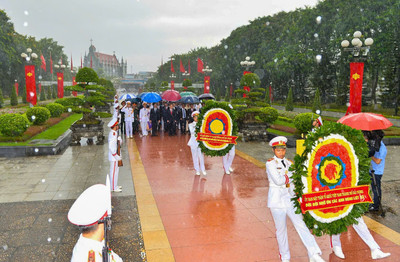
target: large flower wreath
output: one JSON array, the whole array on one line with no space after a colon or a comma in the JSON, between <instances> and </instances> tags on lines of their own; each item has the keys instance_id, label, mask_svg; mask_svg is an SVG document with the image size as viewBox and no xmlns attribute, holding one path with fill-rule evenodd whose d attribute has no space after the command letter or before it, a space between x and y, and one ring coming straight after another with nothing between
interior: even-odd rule
<instances>
[{"instance_id":1,"label":"large flower wreath","mask_svg":"<svg viewBox=\"0 0 400 262\"><path fill-rule=\"evenodd\" d=\"M295 156L295 164L292 166L296 197L292 199L296 208L296 213L301 213L301 203L303 194L308 193L336 189L343 189L370 184L369 170L370 160L368 157L368 148L361 132L345 125L331 122L325 124L314 132L309 134L305 140L304 145L305 149L303 153ZM368 210L368 203L358 203L354 204L321 210L308 211L303 214L306 225L317 236L324 234L332 235L347 231L347 227L358 222L355 219L360 217Z\"/></svg>"},{"instance_id":2,"label":"large flower wreath","mask_svg":"<svg viewBox=\"0 0 400 262\"><path fill-rule=\"evenodd\" d=\"M238 129L234 110L230 108L228 103L224 102L207 101L206 106L202 107L200 115L198 117L198 121L196 127L196 133L202 132L202 127L209 129L209 127L213 125L214 120L214 125L218 126L218 131L221 131L222 134L233 136L237 135ZM210 156L222 156L226 155L233 146L233 144L227 144L220 146L218 146L214 149L206 144L208 143L203 141L199 141L199 146L204 154ZM205 115L206 117L209 110L219 110L222 112L219 114L213 114L213 117L207 117L207 124L205 121ZM230 122L230 127L225 123ZM231 128L231 130L227 129Z\"/></svg>"}]
</instances>

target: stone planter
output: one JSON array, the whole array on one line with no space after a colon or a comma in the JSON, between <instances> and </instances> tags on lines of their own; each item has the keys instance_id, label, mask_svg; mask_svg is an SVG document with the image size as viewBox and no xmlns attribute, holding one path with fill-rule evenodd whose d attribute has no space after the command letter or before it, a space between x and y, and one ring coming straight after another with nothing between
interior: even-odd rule
<instances>
[{"instance_id":1,"label":"stone planter","mask_svg":"<svg viewBox=\"0 0 400 262\"><path fill-rule=\"evenodd\" d=\"M87 138L88 140L88 144L93 144L93 140L96 136L97 140L96 144L99 145L103 145L105 137L104 136L104 125L102 120L97 120L100 122L96 124L80 124L74 123L70 128L72 132L72 139L70 145L80 145L81 138Z\"/></svg>"}]
</instances>

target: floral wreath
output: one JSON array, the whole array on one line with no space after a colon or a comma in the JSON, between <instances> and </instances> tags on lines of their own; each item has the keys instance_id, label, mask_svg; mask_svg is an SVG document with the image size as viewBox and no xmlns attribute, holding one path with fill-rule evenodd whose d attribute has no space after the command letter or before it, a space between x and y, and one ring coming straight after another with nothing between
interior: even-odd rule
<instances>
[{"instance_id":1,"label":"floral wreath","mask_svg":"<svg viewBox=\"0 0 400 262\"><path fill-rule=\"evenodd\" d=\"M304 142L304 150L302 154L295 156L295 163L291 168L293 172L292 178L295 186L295 191L296 197L292 199L296 209L296 213L302 213L302 204L303 194L311 191L316 192L320 189L325 190L339 189L338 192L364 185L371 185L369 173L370 160L368 157L368 148L361 131L339 123L328 122L308 135ZM368 210L368 203L364 202L321 210L316 210L304 212L303 217L305 223L309 229L311 229L314 235L319 236L326 234L332 235L341 233L347 231L347 227L353 224L357 224L356 218L360 217ZM336 175L327 176L325 172L330 169L335 171L329 173ZM366 195L370 193L368 188Z\"/></svg>"},{"instance_id":2,"label":"floral wreath","mask_svg":"<svg viewBox=\"0 0 400 262\"><path fill-rule=\"evenodd\" d=\"M198 121L196 127L196 133L199 134L204 126L203 126L205 118L210 110L220 110L227 119L231 124L232 128L231 135L233 136L237 135L238 129L234 110L230 108L229 103L224 102L207 101L206 105L201 108L201 112L198 117ZM225 144L214 149L207 145L207 143L203 141L198 141L202 152L206 155L211 156L223 156L227 154L233 146L233 144ZM222 129L226 128L224 123L223 125ZM212 122L213 120L209 121Z\"/></svg>"}]
</instances>

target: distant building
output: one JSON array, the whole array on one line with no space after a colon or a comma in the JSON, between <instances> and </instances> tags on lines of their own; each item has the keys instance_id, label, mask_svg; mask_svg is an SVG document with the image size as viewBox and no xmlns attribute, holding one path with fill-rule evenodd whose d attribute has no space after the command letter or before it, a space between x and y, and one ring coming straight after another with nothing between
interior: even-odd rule
<instances>
[{"instance_id":1,"label":"distant building","mask_svg":"<svg viewBox=\"0 0 400 262\"><path fill-rule=\"evenodd\" d=\"M89 49L89 53L84 56L83 66L86 67L92 68L98 73L99 77L118 78L122 78L126 76L127 72L127 62L122 57L119 62L114 51L114 55L104 54L96 51L95 47L92 43Z\"/></svg>"}]
</instances>

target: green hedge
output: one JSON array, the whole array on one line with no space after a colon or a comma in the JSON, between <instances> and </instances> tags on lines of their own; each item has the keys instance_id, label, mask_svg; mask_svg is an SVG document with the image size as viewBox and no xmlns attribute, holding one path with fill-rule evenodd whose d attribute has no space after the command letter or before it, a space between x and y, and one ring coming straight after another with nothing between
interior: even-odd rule
<instances>
[{"instance_id":1,"label":"green hedge","mask_svg":"<svg viewBox=\"0 0 400 262\"><path fill-rule=\"evenodd\" d=\"M63 113L65 109L64 106L58 103L50 103L46 105L46 108L50 111L51 117L58 117Z\"/></svg>"},{"instance_id":2,"label":"green hedge","mask_svg":"<svg viewBox=\"0 0 400 262\"><path fill-rule=\"evenodd\" d=\"M79 97L65 97L67 98L62 98L55 100L55 104L56 103L60 104L67 108L68 107L78 106L82 106L84 103L83 99Z\"/></svg>"},{"instance_id":3,"label":"green hedge","mask_svg":"<svg viewBox=\"0 0 400 262\"><path fill-rule=\"evenodd\" d=\"M306 133L312 130L312 123L315 119L319 117L320 116L314 113L301 113L296 116L293 121L296 128L302 133Z\"/></svg>"},{"instance_id":4,"label":"green hedge","mask_svg":"<svg viewBox=\"0 0 400 262\"><path fill-rule=\"evenodd\" d=\"M108 118L112 117L112 114L104 112L96 112L92 114L96 117L104 118Z\"/></svg>"},{"instance_id":5,"label":"green hedge","mask_svg":"<svg viewBox=\"0 0 400 262\"><path fill-rule=\"evenodd\" d=\"M25 132L29 126L29 122L27 118L24 116L20 114L5 114L0 116L0 131L3 135L8 136L19 136Z\"/></svg>"},{"instance_id":6,"label":"green hedge","mask_svg":"<svg viewBox=\"0 0 400 262\"><path fill-rule=\"evenodd\" d=\"M30 121L35 125L39 125L44 123L49 119L51 115L49 109L46 109L48 108L37 106L39 107L34 107L30 108L26 111L26 115L29 121Z\"/></svg>"}]
</instances>

